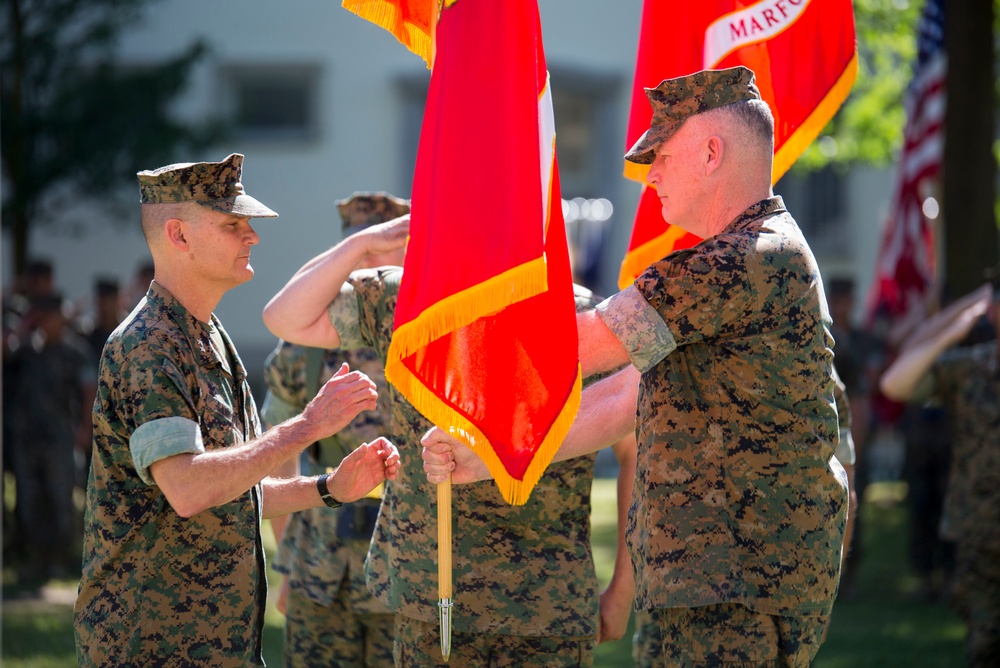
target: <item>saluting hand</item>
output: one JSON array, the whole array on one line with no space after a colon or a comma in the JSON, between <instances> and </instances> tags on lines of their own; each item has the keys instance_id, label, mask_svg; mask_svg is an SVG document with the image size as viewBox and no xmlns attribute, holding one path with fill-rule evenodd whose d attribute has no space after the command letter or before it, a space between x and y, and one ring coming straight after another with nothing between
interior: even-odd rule
<instances>
[{"instance_id":1,"label":"saluting hand","mask_svg":"<svg viewBox=\"0 0 1000 668\"><path fill-rule=\"evenodd\" d=\"M381 254L396 250L405 246L408 238L410 223L410 215L406 214L392 220L369 227L359 232L355 236L363 239L368 253L374 255Z\"/></svg>"}]
</instances>

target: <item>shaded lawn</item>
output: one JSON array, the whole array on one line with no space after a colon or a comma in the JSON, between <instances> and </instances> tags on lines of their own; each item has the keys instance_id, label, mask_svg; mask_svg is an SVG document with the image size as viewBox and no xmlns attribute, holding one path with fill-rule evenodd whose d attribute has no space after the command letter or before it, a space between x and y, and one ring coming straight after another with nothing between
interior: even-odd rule
<instances>
[{"instance_id":1,"label":"shaded lawn","mask_svg":"<svg viewBox=\"0 0 1000 668\"><path fill-rule=\"evenodd\" d=\"M813 668L884 668L891 665L912 668L950 668L963 665L962 642L965 627L944 605L912 602L918 584L906 564L906 512L903 501L906 486L899 483L879 483L871 486L862 506L865 522L865 558L859 574L859 592L854 598L837 601L829 635ZM44 602L33 598L18 600L28 588L16 582L16 573L4 570L1 663L12 668L69 668L76 665L73 640L71 607L65 603ZM593 542L598 577L605 583L612 572L615 549L615 483L613 479L597 479L593 495ZM268 666L281 666L283 617L270 604L267 611L264 646ZM599 668L632 667L630 635L623 640L599 646L594 663ZM49 582L49 588L65 593L75 591L75 581ZM269 527L265 527L266 550L273 556L274 548ZM272 595L276 590L277 577L271 572L269 579Z\"/></svg>"}]
</instances>

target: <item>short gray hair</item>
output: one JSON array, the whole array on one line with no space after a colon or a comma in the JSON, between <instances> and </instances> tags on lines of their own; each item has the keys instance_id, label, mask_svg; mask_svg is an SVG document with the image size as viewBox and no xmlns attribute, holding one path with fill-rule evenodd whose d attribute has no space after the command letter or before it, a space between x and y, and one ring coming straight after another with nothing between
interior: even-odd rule
<instances>
[{"instance_id":1,"label":"short gray hair","mask_svg":"<svg viewBox=\"0 0 1000 668\"><path fill-rule=\"evenodd\" d=\"M774 141L774 118L768 104L762 100L756 99L744 100L705 112L705 116L716 116L730 123L736 131L759 146L762 150L766 149L769 153L773 153Z\"/></svg>"}]
</instances>

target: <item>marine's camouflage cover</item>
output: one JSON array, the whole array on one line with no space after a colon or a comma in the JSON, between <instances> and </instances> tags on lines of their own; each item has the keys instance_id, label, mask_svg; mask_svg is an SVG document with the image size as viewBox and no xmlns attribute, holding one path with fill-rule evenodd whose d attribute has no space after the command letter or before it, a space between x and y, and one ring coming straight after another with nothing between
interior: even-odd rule
<instances>
[{"instance_id":1,"label":"marine's camouflage cover","mask_svg":"<svg viewBox=\"0 0 1000 668\"><path fill-rule=\"evenodd\" d=\"M244 155L234 153L219 162L178 163L136 173L140 188L140 204L174 203L192 201L219 211L250 217L278 217L277 213L247 194L241 181Z\"/></svg>"},{"instance_id":2,"label":"marine's camouflage cover","mask_svg":"<svg viewBox=\"0 0 1000 668\"><path fill-rule=\"evenodd\" d=\"M697 114L744 100L760 99L753 72L745 66L719 70L705 70L686 76L663 80L657 87L645 89L652 111L650 126L625 155L627 161L640 164L653 164L656 148L674 134L688 117Z\"/></svg>"}]
</instances>

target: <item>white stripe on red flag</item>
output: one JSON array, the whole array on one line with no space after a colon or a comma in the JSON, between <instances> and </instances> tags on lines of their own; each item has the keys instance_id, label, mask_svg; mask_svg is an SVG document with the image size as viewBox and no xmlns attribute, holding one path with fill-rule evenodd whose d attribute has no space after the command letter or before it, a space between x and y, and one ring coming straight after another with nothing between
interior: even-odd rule
<instances>
[{"instance_id":1,"label":"white stripe on red flag","mask_svg":"<svg viewBox=\"0 0 1000 668\"><path fill-rule=\"evenodd\" d=\"M940 173L943 155L943 126L946 102L946 63L943 45L944 25L943 5L941 0L927 0L918 28L918 57L904 103L907 119L887 221L877 261L875 276L868 299L868 318L880 316L892 319L902 318L915 309L922 308L936 277L936 268L933 232L930 221L924 211L924 205Z\"/></svg>"}]
</instances>

